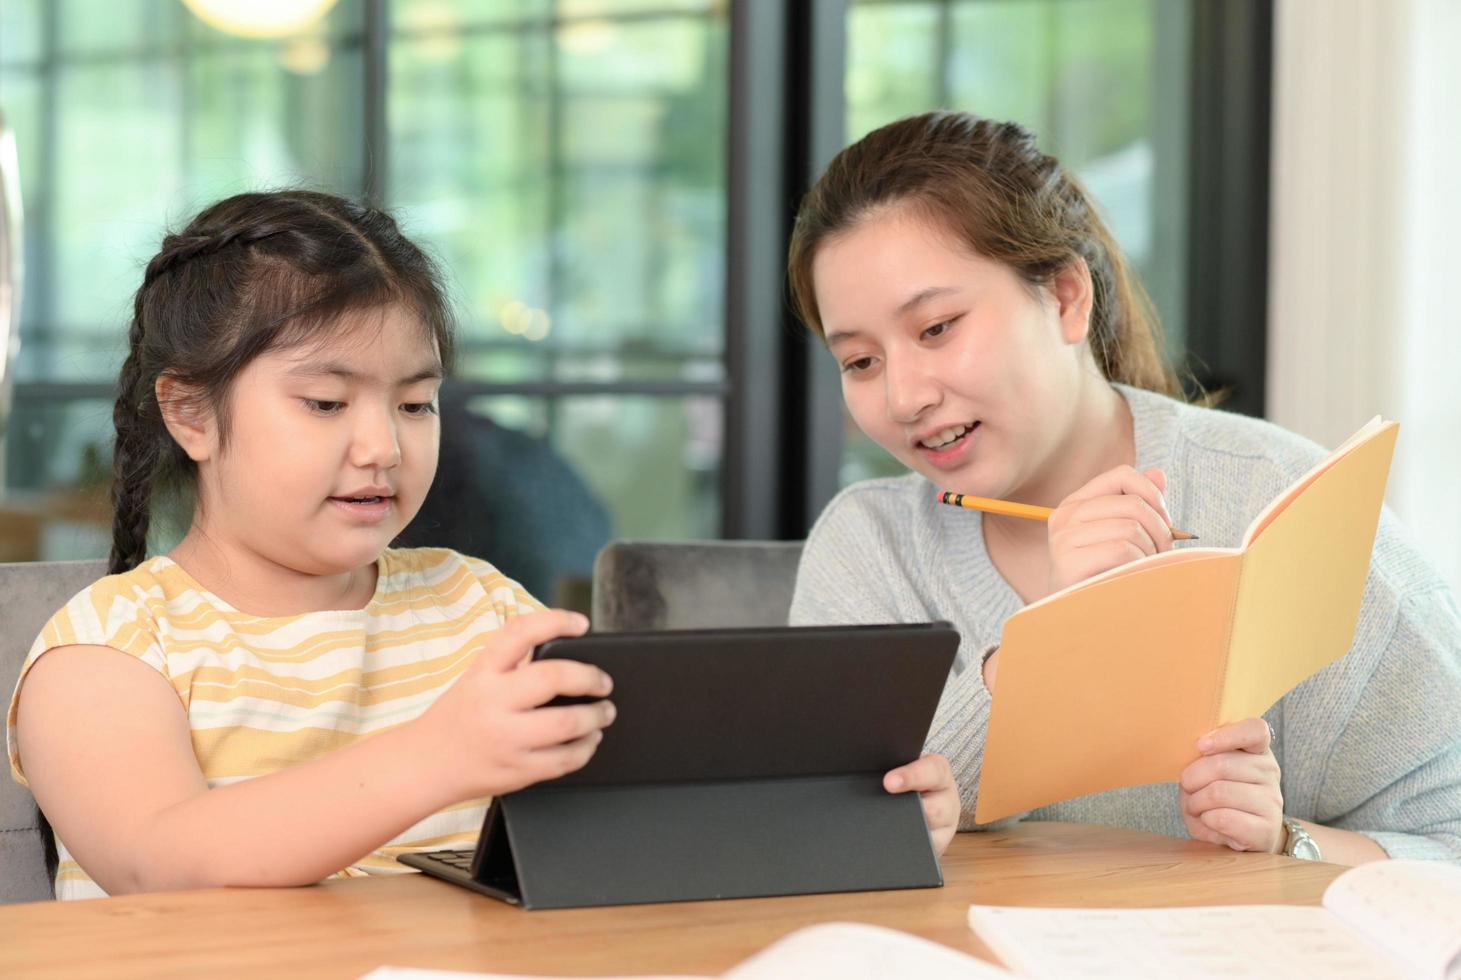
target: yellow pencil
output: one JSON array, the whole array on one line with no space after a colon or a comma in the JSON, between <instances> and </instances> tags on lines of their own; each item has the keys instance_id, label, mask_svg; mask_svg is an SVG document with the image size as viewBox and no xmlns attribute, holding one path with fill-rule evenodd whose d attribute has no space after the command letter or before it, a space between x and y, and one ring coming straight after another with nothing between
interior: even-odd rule
<instances>
[{"instance_id":1,"label":"yellow pencil","mask_svg":"<svg viewBox=\"0 0 1461 980\"><path fill-rule=\"evenodd\" d=\"M943 491L936 497L940 503L1002 515L1035 520L1047 521L1053 511L1047 507L955 493L950 491ZM1173 540L1197 540L1197 535L1174 528L1171 528Z\"/></svg>"}]
</instances>

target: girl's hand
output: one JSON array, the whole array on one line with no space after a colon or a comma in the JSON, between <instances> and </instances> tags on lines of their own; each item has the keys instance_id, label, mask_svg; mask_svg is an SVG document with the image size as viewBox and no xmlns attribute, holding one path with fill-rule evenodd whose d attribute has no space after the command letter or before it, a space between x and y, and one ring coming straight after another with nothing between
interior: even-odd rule
<instances>
[{"instance_id":1,"label":"girl's hand","mask_svg":"<svg viewBox=\"0 0 1461 980\"><path fill-rule=\"evenodd\" d=\"M423 765L439 764L439 777L453 801L506 793L580 769L590 759L616 712L608 700L569 706L541 707L557 696L607 696L612 686L609 676L596 667L565 660L530 661L533 647L556 637L582 635L587 629L587 619L578 613L554 610L516 617L488 636L470 667L413 723L425 742Z\"/></svg>"},{"instance_id":2,"label":"girl's hand","mask_svg":"<svg viewBox=\"0 0 1461 980\"><path fill-rule=\"evenodd\" d=\"M1287 837L1283 824L1283 801L1280 785L1280 769L1271 751L1271 732L1265 719L1253 718L1220 727L1196 742L1202 757L1190 764L1181 774L1178 801L1188 833L1194 839L1223 844L1235 850L1278 853Z\"/></svg>"},{"instance_id":3,"label":"girl's hand","mask_svg":"<svg viewBox=\"0 0 1461 980\"><path fill-rule=\"evenodd\" d=\"M942 856L956 832L961 805L949 762L943 755L925 754L919 760L890 771L884 777L883 785L888 792L895 793L917 791L920 795L925 817L936 854Z\"/></svg>"},{"instance_id":4,"label":"girl's hand","mask_svg":"<svg viewBox=\"0 0 1461 980\"><path fill-rule=\"evenodd\" d=\"M1167 480L1160 468L1141 473L1130 466L1121 466L1101 474L1062 501L1048 519L1048 537L1051 593L1137 559L1172 548L1171 519L1162 496Z\"/></svg>"}]
</instances>

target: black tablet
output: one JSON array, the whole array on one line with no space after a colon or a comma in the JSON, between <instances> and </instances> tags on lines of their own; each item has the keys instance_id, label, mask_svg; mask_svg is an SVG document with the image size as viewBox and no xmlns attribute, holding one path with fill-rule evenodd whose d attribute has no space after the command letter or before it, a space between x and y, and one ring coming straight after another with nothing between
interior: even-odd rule
<instances>
[{"instance_id":1,"label":"black tablet","mask_svg":"<svg viewBox=\"0 0 1461 980\"><path fill-rule=\"evenodd\" d=\"M403 862L530 909L853 890L937 886L941 878L916 795L886 793L880 784L885 771L918 758L960 639L947 623L901 625L601 633L550 641L534 652L535 659L564 658L596 665L613 676L617 717L591 761L581 770L500 798L491 805L475 855L404 855Z\"/></svg>"}]
</instances>

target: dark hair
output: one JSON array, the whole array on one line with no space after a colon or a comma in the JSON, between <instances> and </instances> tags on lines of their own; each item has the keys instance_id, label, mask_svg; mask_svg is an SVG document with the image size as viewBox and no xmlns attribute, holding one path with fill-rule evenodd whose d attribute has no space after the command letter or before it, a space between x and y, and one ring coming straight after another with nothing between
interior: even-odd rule
<instances>
[{"instance_id":1,"label":"dark hair","mask_svg":"<svg viewBox=\"0 0 1461 980\"><path fill-rule=\"evenodd\" d=\"M823 334L811 273L818 247L881 208L898 205L914 206L978 254L1009 265L1029 286L1044 285L1078 257L1090 268L1093 296L1089 340L1096 362L1107 379L1176 396L1181 388L1164 356L1161 330L1153 306L1083 187L1055 158L1039 151L1032 133L1015 123L990 121L968 113L934 112L900 120L873 131L839 153L803 200L795 222L788 259L791 294L798 314L813 331Z\"/></svg>"},{"instance_id":2,"label":"dark hair","mask_svg":"<svg viewBox=\"0 0 1461 980\"><path fill-rule=\"evenodd\" d=\"M115 429L111 574L133 569L144 559L154 497L163 489L181 489L196 482L196 466L166 430L154 390L161 374L173 377L218 419L220 444L227 444L229 386L240 371L261 354L328 337L344 314L401 305L413 312L447 369L453 349L453 321L434 263L402 233L389 214L332 195L298 190L236 195L214 204L199 213L180 233L168 234L147 266L135 299L128 354L121 371L113 417Z\"/></svg>"}]
</instances>

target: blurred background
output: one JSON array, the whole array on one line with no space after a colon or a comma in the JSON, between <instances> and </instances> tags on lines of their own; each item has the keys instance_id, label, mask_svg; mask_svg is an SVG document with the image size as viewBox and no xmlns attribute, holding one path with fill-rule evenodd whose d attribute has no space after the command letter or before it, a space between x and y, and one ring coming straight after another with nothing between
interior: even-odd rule
<instances>
[{"instance_id":1,"label":"blurred background","mask_svg":"<svg viewBox=\"0 0 1461 980\"><path fill-rule=\"evenodd\" d=\"M410 538L483 554L546 599L583 607L593 553L610 538L800 538L840 485L898 469L844 420L834 366L791 318L784 294L784 251L797 200L833 152L874 127L904 115L946 106L1024 122L1093 189L1157 303L1175 356L1205 385L1230 389L1227 408L1272 416L1332 445L1394 400L1403 378L1304 418L1314 397L1278 413L1270 390L1300 391L1316 360L1290 343L1275 360L1274 319L1312 321L1313 301L1268 287L1285 256L1315 257L1315 212L1269 205L1287 179L1309 187L1323 151L1295 178L1284 166L1345 126L1323 84L1353 77L1354 62L1315 56L1300 40L1347 8L1356 12L1330 39L1336 50L1380 64L1394 83L1369 108L1379 122L1447 83L1443 61L1416 77L1416 38L1455 21L1443 0L1336 3L1272 0L443 0L0 0L0 109L7 127L21 300L0 394L0 561L104 556L110 543L106 502L114 379L124 354L131 295L162 234L214 199L245 190L305 186L360 197L389 208L444 264L460 314L462 354L447 404L442 478ZM1406 186L1385 166L1412 158L1406 128L1376 168L1331 177L1319 209L1365 188ZM1309 289L1374 264L1367 253L1343 256L1303 275ZM1461 524L1430 549L1449 574L1461 574ZM1461 416L1439 396L1424 403L1450 439ZM1307 343L1332 347L1332 308ZM1394 44L1375 55L1375 21L1388 23ZM1335 211L1325 236L1344 235L1344 216ZM1396 325L1376 321L1355 328L1382 334ZM1422 494L1409 506L1426 514L1436 505Z\"/></svg>"}]
</instances>

